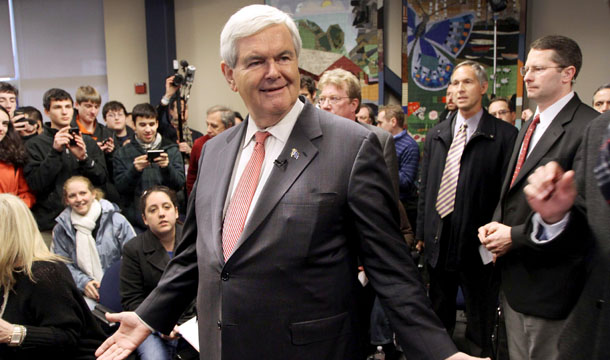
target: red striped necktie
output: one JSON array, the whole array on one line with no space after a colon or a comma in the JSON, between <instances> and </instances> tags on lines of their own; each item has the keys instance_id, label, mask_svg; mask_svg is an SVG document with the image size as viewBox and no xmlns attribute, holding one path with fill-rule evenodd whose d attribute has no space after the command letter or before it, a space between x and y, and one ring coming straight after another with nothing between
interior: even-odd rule
<instances>
[{"instance_id":1,"label":"red striped necktie","mask_svg":"<svg viewBox=\"0 0 610 360\"><path fill-rule=\"evenodd\" d=\"M511 181L511 188L515 181L527 156L530 141L533 134L537 126L540 121L540 116L539 113L529 125L523 140L522 146L519 155L517 163Z\"/></svg>"}]
</instances>

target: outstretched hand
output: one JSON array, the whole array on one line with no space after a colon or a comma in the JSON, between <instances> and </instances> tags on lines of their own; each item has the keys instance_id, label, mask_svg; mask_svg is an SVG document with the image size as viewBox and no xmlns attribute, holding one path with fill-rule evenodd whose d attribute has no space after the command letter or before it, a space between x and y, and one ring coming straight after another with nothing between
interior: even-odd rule
<instances>
[{"instance_id":1,"label":"outstretched hand","mask_svg":"<svg viewBox=\"0 0 610 360\"><path fill-rule=\"evenodd\" d=\"M120 360L124 359L140 345L151 333L149 329L139 318L134 312L122 312L114 314L106 313L106 319L112 322L120 322L120 326L118 330L103 343L97 350L95 354L98 359L103 360Z\"/></svg>"},{"instance_id":2,"label":"outstretched hand","mask_svg":"<svg viewBox=\"0 0 610 360\"><path fill-rule=\"evenodd\" d=\"M484 358L474 357L461 352L458 352L446 359L447 360L476 360L476 359L480 360L484 359L486 360L490 360L490 358Z\"/></svg>"}]
</instances>

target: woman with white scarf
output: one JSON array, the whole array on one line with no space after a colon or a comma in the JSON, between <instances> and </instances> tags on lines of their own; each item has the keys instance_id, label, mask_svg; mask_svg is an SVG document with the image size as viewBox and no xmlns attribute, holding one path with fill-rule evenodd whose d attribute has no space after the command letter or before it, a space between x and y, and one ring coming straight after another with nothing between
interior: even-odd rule
<instances>
[{"instance_id":1,"label":"woman with white scarf","mask_svg":"<svg viewBox=\"0 0 610 360\"><path fill-rule=\"evenodd\" d=\"M56 219L57 224L53 230L53 252L72 260L68 267L77 286L83 293L91 309L99 299L98 289L105 270L121 258L123 244L136 236L132 226L120 212L118 206L102 198L102 192L95 189L89 179L81 176L73 176L64 183L63 190L64 201L68 206Z\"/></svg>"}]
</instances>

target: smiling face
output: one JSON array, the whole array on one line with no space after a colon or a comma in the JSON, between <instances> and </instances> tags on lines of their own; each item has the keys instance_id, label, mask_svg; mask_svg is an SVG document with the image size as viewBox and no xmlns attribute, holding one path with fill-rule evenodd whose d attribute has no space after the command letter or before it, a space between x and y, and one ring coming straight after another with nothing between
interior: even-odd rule
<instances>
[{"instance_id":1,"label":"smiling face","mask_svg":"<svg viewBox=\"0 0 610 360\"><path fill-rule=\"evenodd\" d=\"M85 102L75 104L78 110L79 120L83 121L88 124L95 122L100 109L100 104L89 101L83 101Z\"/></svg>"},{"instance_id":2,"label":"smiling face","mask_svg":"<svg viewBox=\"0 0 610 360\"><path fill-rule=\"evenodd\" d=\"M50 118L51 122L51 127L55 129L61 129L70 125L71 119L72 121L74 111L72 101L68 99L64 100L51 100L51 102L48 110L45 109L45 114Z\"/></svg>"},{"instance_id":3,"label":"smiling face","mask_svg":"<svg viewBox=\"0 0 610 360\"><path fill-rule=\"evenodd\" d=\"M174 230L179 214L177 207L172 202L170 198L166 193L159 191L154 191L147 197L143 217L143 221L149 228L153 234L160 238L164 235Z\"/></svg>"},{"instance_id":4,"label":"smiling face","mask_svg":"<svg viewBox=\"0 0 610 360\"><path fill-rule=\"evenodd\" d=\"M78 180L74 180L67 185L65 189L65 196L67 204L71 207L73 211L80 215L86 215L91 207L92 204L95 199L95 194L91 191L86 183L82 181Z\"/></svg>"},{"instance_id":5,"label":"smiling face","mask_svg":"<svg viewBox=\"0 0 610 360\"><path fill-rule=\"evenodd\" d=\"M239 92L249 112L259 128L265 128L276 124L289 112L296 101L299 93L299 87L300 78L296 53L290 33L285 25L273 25L255 34L236 41L238 59L234 69L229 67L222 61L221 68L226 79L233 91Z\"/></svg>"},{"instance_id":6,"label":"smiling face","mask_svg":"<svg viewBox=\"0 0 610 360\"><path fill-rule=\"evenodd\" d=\"M482 96L486 93L488 84L487 83L481 84L478 79L474 69L470 66L466 65L460 67L455 70L452 76L452 83L454 94L454 99L459 110L466 119L477 113L481 108Z\"/></svg>"},{"instance_id":7,"label":"smiling face","mask_svg":"<svg viewBox=\"0 0 610 360\"><path fill-rule=\"evenodd\" d=\"M8 114L3 111L0 111L0 142L3 140L7 133L9 124L9 118Z\"/></svg>"},{"instance_id":8,"label":"smiling face","mask_svg":"<svg viewBox=\"0 0 610 360\"><path fill-rule=\"evenodd\" d=\"M158 122L156 118L146 118L138 116L135 120L135 134L138 139L142 142L148 144L152 143L156 138L157 130L158 126Z\"/></svg>"}]
</instances>

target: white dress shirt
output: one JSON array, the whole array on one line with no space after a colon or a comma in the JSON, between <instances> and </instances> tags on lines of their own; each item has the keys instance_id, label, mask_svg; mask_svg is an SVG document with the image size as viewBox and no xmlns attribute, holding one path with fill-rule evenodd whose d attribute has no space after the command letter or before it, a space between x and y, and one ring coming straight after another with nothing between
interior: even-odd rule
<instances>
[{"instance_id":1,"label":"white dress shirt","mask_svg":"<svg viewBox=\"0 0 610 360\"><path fill-rule=\"evenodd\" d=\"M268 131L271 135L266 140L264 144L265 150L265 157L261 169L260 179L250 205L246 219L247 223L259 199L261 192L265 185L274 166L274 162L281 153L305 104L303 104L298 98L293 107L286 116L275 125L262 129L257 127L253 118L249 115L246 132L243 143L237 156L230 184L225 203L223 214L223 220L227 210L231 199L243 172L247 164L250 159L255 145L254 134L258 131Z\"/></svg>"}]
</instances>

